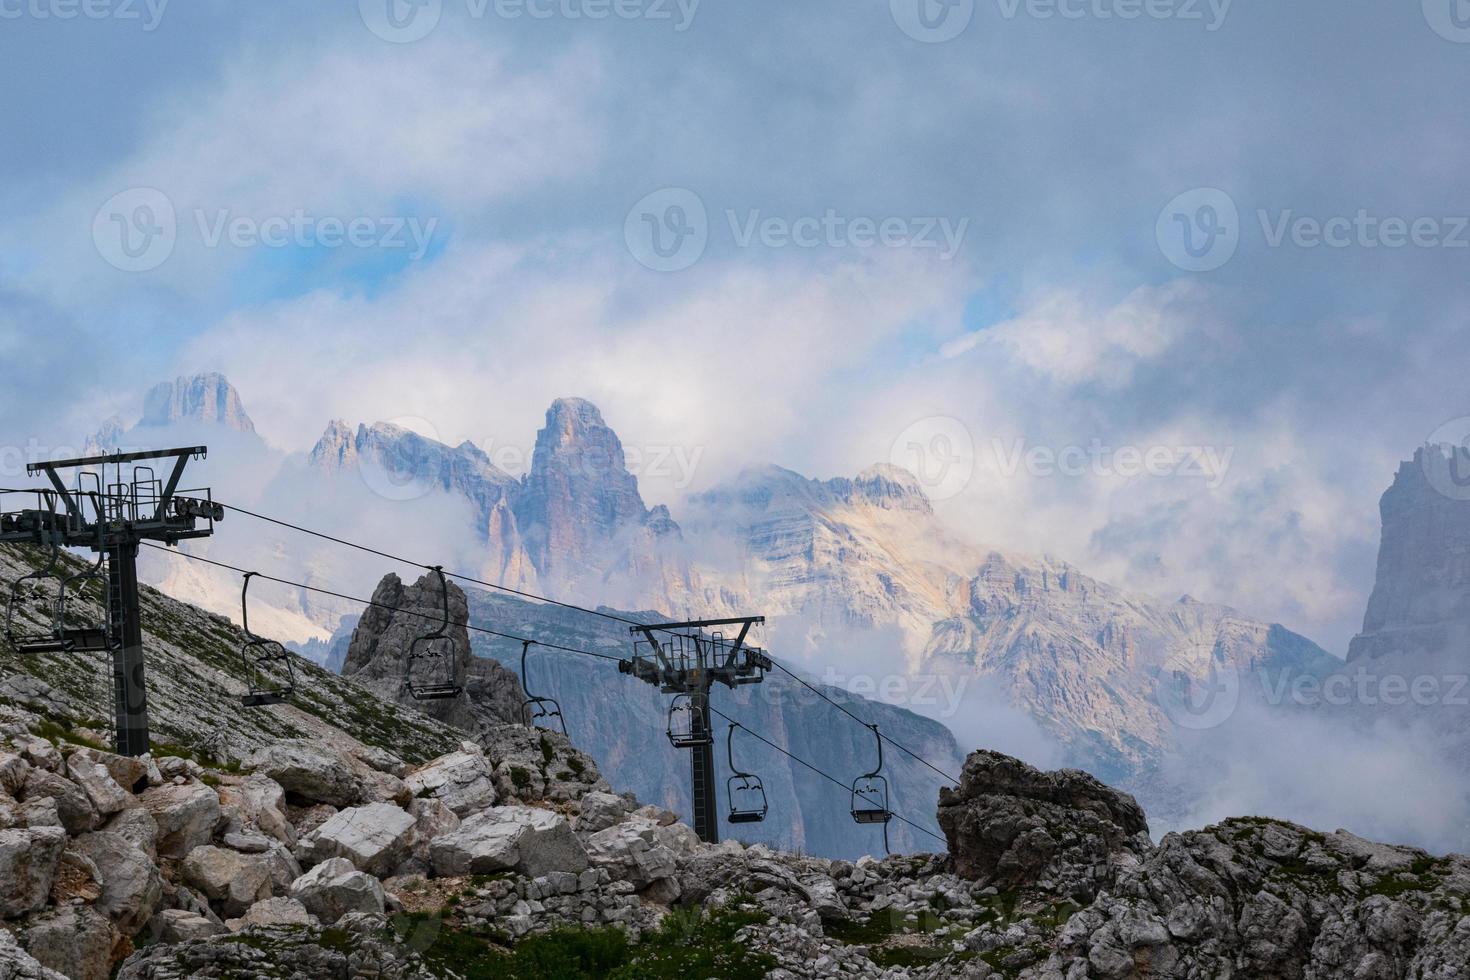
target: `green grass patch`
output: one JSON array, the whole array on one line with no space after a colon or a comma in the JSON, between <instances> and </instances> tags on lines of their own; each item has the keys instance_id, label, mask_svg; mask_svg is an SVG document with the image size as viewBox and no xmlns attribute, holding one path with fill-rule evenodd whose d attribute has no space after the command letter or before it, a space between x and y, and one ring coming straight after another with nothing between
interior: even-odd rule
<instances>
[{"instance_id":1,"label":"green grass patch","mask_svg":"<svg viewBox=\"0 0 1470 980\"><path fill-rule=\"evenodd\" d=\"M706 914L697 909L669 916L661 927L634 945L620 930L609 928L569 928L526 938L508 952L492 941L445 925L423 955L429 966L455 974L463 980L693 980L716 977L722 980L760 980L777 965L772 957L754 953L734 938L741 928L766 919L764 913L745 909L726 909ZM406 936L424 916L411 916L397 928Z\"/></svg>"}]
</instances>

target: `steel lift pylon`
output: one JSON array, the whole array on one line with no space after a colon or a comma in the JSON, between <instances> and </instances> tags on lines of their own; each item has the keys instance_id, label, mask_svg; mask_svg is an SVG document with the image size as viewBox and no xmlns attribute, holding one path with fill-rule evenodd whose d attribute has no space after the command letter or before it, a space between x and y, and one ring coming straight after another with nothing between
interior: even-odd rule
<instances>
[{"instance_id":1,"label":"steel lift pylon","mask_svg":"<svg viewBox=\"0 0 1470 980\"><path fill-rule=\"evenodd\" d=\"M87 549L105 558L107 573L107 622L100 627L70 629L65 622L65 602L59 600L50 642L31 645L31 652L111 651L115 751L133 757L149 750L150 742L137 561L140 544L148 540L172 547L185 540L209 537L223 516L223 507L213 502L208 490L178 490L187 462L207 457L207 446L128 453L29 464L26 473L47 478L51 488L0 492L0 543ZM147 463L154 461L172 461L163 479ZM71 486L63 477L62 472L75 472ZM115 481L108 483L108 467L114 468Z\"/></svg>"},{"instance_id":2,"label":"steel lift pylon","mask_svg":"<svg viewBox=\"0 0 1470 980\"><path fill-rule=\"evenodd\" d=\"M745 643L752 626L765 623L764 617L740 617L736 618L632 626L630 632L643 638L635 642L633 659L621 662L618 669L675 696L670 709L668 736L673 746L691 751L691 784L695 830L703 842L718 843L719 834L710 703L710 693L715 682L733 688L761 682L773 663L763 650ZM709 629L740 627L734 638Z\"/></svg>"}]
</instances>

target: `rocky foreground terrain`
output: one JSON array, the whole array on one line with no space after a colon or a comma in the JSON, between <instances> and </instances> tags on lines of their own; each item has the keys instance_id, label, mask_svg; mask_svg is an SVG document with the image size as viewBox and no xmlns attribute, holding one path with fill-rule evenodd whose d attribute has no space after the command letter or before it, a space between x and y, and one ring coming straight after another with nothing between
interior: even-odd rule
<instances>
[{"instance_id":1,"label":"rocky foreground terrain","mask_svg":"<svg viewBox=\"0 0 1470 980\"><path fill-rule=\"evenodd\" d=\"M467 699L431 718L402 703L385 682L401 664L405 612L431 604L425 579L410 587L390 578L378 590L388 608L364 620L347 653L363 683L300 662L297 703L246 711L232 651L240 636L228 622L147 592L144 598L156 749L134 759L111 754L97 714L107 691L66 658L20 658L0 641L0 980L244 978L722 978L1022 978L1026 980L1263 978L1448 980L1470 976L1470 861L1249 817L1151 842L1146 815L1133 799L1078 771L1044 773L999 753L972 752L956 786L939 792L937 815L947 853L839 861L734 841L706 845L671 812L610 786L593 759L564 736L507 723L520 692L496 664L469 665L468 639L455 632L455 672L466 671ZM4 584L28 568L24 555L0 548ZM74 605L79 617L99 613L92 596ZM22 612L33 627L45 618L40 602ZM465 615L464 596L451 596L456 621Z\"/></svg>"},{"instance_id":2,"label":"rocky foreground terrain","mask_svg":"<svg viewBox=\"0 0 1470 980\"><path fill-rule=\"evenodd\" d=\"M336 749L314 739L276 740L233 765L163 754L124 759L87 744L94 735L9 708L0 756L0 978L160 980L193 977L557 978L604 977L1133 978L1464 978L1470 961L1470 862L1264 820L1239 819L1151 844L1144 815L1132 799L1075 770L1045 774L997 753L975 752L938 809L950 853L833 862L731 842L707 846L672 814L612 792L591 761L561 736L503 724L417 767L380 748Z\"/></svg>"}]
</instances>

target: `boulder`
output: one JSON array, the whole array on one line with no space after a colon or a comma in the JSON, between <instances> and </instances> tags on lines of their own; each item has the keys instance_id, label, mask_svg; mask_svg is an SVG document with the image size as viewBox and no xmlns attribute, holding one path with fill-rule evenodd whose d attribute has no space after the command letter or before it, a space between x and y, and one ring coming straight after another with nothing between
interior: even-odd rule
<instances>
[{"instance_id":1,"label":"boulder","mask_svg":"<svg viewBox=\"0 0 1470 980\"><path fill-rule=\"evenodd\" d=\"M184 909L165 909L154 915L149 921L146 928L147 934L154 944L171 944L206 938L226 932L226 928L218 922L196 912Z\"/></svg>"},{"instance_id":2,"label":"boulder","mask_svg":"<svg viewBox=\"0 0 1470 980\"><path fill-rule=\"evenodd\" d=\"M186 783L149 787L138 799L155 820L158 829L157 852L161 857L183 858L197 847L210 841L221 814L218 796L213 789L201 783Z\"/></svg>"},{"instance_id":3,"label":"boulder","mask_svg":"<svg viewBox=\"0 0 1470 980\"><path fill-rule=\"evenodd\" d=\"M0 890L0 918L10 919L41 909L46 903L55 879L61 856L67 842L66 832L60 827L35 827L0 830Z\"/></svg>"},{"instance_id":4,"label":"boulder","mask_svg":"<svg viewBox=\"0 0 1470 980\"><path fill-rule=\"evenodd\" d=\"M20 940L27 952L43 965L60 973L73 980L108 980L111 971L114 936L110 923L105 917L87 905L64 905L27 920L21 931Z\"/></svg>"},{"instance_id":5,"label":"boulder","mask_svg":"<svg viewBox=\"0 0 1470 980\"><path fill-rule=\"evenodd\" d=\"M0 790L14 797L18 797L24 785L26 776L32 766L21 755L5 752L0 752Z\"/></svg>"},{"instance_id":6,"label":"boulder","mask_svg":"<svg viewBox=\"0 0 1470 980\"><path fill-rule=\"evenodd\" d=\"M291 886L290 896L298 901L324 924L333 924L344 915L354 912L384 913L385 896L381 885L376 878L355 869L350 862L342 858L332 858L320 864L298 878Z\"/></svg>"},{"instance_id":7,"label":"boulder","mask_svg":"<svg viewBox=\"0 0 1470 980\"><path fill-rule=\"evenodd\" d=\"M962 769L960 787L941 789L938 819L947 839L958 875L1006 889L1024 884L1080 901L1088 901L1097 893L1117 866L1136 863L1151 850L1146 817L1132 796L1110 788L1077 769L1044 773L1012 757L982 750L971 754Z\"/></svg>"},{"instance_id":8,"label":"boulder","mask_svg":"<svg viewBox=\"0 0 1470 980\"><path fill-rule=\"evenodd\" d=\"M289 897L274 897L253 904L241 918L228 920L226 926L232 931L259 926L302 926L313 927L321 925L318 920L301 902Z\"/></svg>"},{"instance_id":9,"label":"boulder","mask_svg":"<svg viewBox=\"0 0 1470 980\"><path fill-rule=\"evenodd\" d=\"M580 801L580 812L576 821L576 830L583 834L595 833L606 829L621 821L628 813L630 809L628 802L621 797L610 793L591 792L584 795Z\"/></svg>"},{"instance_id":10,"label":"boulder","mask_svg":"<svg viewBox=\"0 0 1470 980\"><path fill-rule=\"evenodd\" d=\"M21 797L24 802L46 797L54 801L61 822L68 832L74 835L89 831L97 825L98 814L90 799L81 787L60 775L47 769L34 767L27 774Z\"/></svg>"},{"instance_id":11,"label":"boulder","mask_svg":"<svg viewBox=\"0 0 1470 980\"><path fill-rule=\"evenodd\" d=\"M271 896L271 871L267 860L262 855L248 855L211 845L202 845L191 850L181 865L182 880L197 889L207 898L218 905L218 910L224 917L239 916L254 903Z\"/></svg>"},{"instance_id":12,"label":"boulder","mask_svg":"<svg viewBox=\"0 0 1470 980\"><path fill-rule=\"evenodd\" d=\"M527 827L513 822L501 821L488 811L470 817L455 831L434 839L429 845L430 859L434 874L439 877L454 877L475 874L490 874L514 869L520 861L519 844L527 834Z\"/></svg>"},{"instance_id":13,"label":"boulder","mask_svg":"<svg viewBox=\"0 0 1470 980\"><path fill-rule=\"evenodd\" d=\"M98 814L105 817L137 804L130 791L119 785L107 767L82 751L72 753L66 764L67 776L83 790Z\"/></svg>"},{"instance_id":14,"label":"boulder","mask_svg":"<svg viewBox=\"0 0 1470 980\"><path fill-rule=\"evenodd\" d=\"M532 879L556 871L577 873L589 867L587 852L564 817L551 811L527 807L496 807L465 820L458 830L435 839L429 847L433 868L438 877L490 873L509 869Z\"/></svg>"},{"instance_id":15,"label":"boulder","mask_svg":"<svg viewBox=\"0 0 1470 980\"><path fill-rule=\"evenodd\" d=\"M145 852L139 849L125 836L116 832L100 831L79 836L73 846L92 861L97 870L97 879L101 887L101 894L94 904L97 911L108 917L120 932L127 936L135 935L148 921L161 898L163 881L158 868Z\"/></svg>"},{"instance_id":16,"label":"boulder","mask_svg":"<svg viewBox=\"0 0 1470 980\"><path fill-rule=\"evenodd\" d=\"M64 828L56 801L48 797L37 797L20 803L18 815L19 825L27 827L51 827Z\"/></svg>"},{"instance_id":17,"label":"boulder","mask_svg":"<svg viewBox=\"0 0 1470 980\"><path fill-rule=\"evenodd\" d=\"M401 779L408 770L408 766L400 757L380 747L362 744L351 749L351 754L372 769Z\"/></svg>"},{"instance_id":18,"label":"boulder","mask_svg":"<svg viewBox=\"0 0 1470 980\"><path fill-rule=\"evenodd\" d=\"M305 803L323 803L338 807L351 806L361 801L363 786L356 769L347 757L333 748L307 739L278 741L255 751L245 760L245 767L269 777L277 782L286 793Z\"/></svg>"},{"instance_id":19,"label":"boulder","mask_svg":"<svg viewBox=\"0 0 1470 980\"><path fill-rule=\"evenodd\" d=\"M104 825L103 830L122 836L133 846L142 851L153 861L157 861L157 848L158 826L150 811L143 806L126 808L116 814Z\"/></svg>"},{"instance_id":20,"label":"boulder","mask_svg":"<svg viewBox=\"0 0 1470 980\"><path fill-rule=\"evenodd\" d=\"M586 841L586 850L591 866L604 869L616 880L628 881L635 889L642 890L656 881L674 876L678 869L675 852L659 839L660 825L652 820L636 817L628 821L615 825L591 835Z\"/></svg>"},{"instance_id":21,"label":"boulder","mask_svg":"<svg viewBox=\"0 0 1470 980\"><path fill-rule=\"evenodd\" d=\"M63 766L63 757L56 747L44 738L29 734L21 734L12 737L11 742L29 764L53 772L59 772Z\"/></svg>"},{"instance_id":22,"label":"boulder","mask_svg":"<svg viewBox=\"0 0 1470 980\"><path fill-rule=\"evenodd\" d=\"M0 929L0 980L68 980L64 975L44 966L22 948L10 932Z\"/></svg>"},{"instance_id":23,"label":"boulder","mask_svg":"<svg viewBox=\"0 0 1470 980\"><path fill-rule=\"evenodd\" d=\"M398 807L388 803L375 803L370 805L345 809L334 815L301 841L297 853L304 863L313 864L335 857L347 858L359 870L384 878L409 854L416 818Z\"/></svg>"},{"instance_id":24,"label":"boulder","mask_svg":"<svg viewBox=\"0 0 1470 980\"><path fill-rule=\"evenodd\" d=\"M438 799L462 818L494 806L498 799L492 766L482 751L471 743L464 743L461 750L435 759L411 771L404 780L413 797Z\"/></svg>"},{"instance_id":25,"label":"boulder","mask_svg":"<svg viewBox=\"0 0 1470 980\"><path fill-rule=\"evenodd\" d=\"M361 801L365 803L391 803L403 808L413 798L413 794L401 778L363 766L357 771L362 787Z\"/></svg>"},{"instance_id":26,"label":"boulder","mask_svg":"<svg viewBox=\"0 0 1470 980\"><path fill-rule=\"evenodd\" d=\"M104 766L120 788L131 793L138 787L146 782L148 774L148 764L144 761L146 757L132 758L88 747L82 747L71 752L67 759L68 772L77 759Z\"/></svg>"},{"instance_id":27,"label":"boulder","mask_svg":"<svg viewBox=\"0 0 1470 980\"><path fill-rule=\"evenodd\" d=\"M218 793L222 804L238 808L246 826L269 836L288 846L296 844L296 834L286 816L286 798L283 786L270 777L256 772L246 776L235 785L221 787Z\"/></svg>"},{"instance_id":28,"label":"boulder","mask_svg":"<svg viewBox=\"0 0 1470 980\"><path fill-rule=\"evenodd\" d=\"M276 893L288 893L292 883L302 874L303 868L294 855L282 844L276 843L262 855L270 872L272 891Z\"/></svg>"}]
</instances>

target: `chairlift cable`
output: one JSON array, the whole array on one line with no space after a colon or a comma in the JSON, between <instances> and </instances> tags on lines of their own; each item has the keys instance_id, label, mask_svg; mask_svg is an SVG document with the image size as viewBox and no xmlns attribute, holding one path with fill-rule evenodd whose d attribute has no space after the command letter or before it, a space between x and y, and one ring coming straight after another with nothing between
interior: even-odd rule
<instances>
[{"instance_id":1,"label":"chairlift cable","mask_svg":"<svg viewBox=\"0 0 1470 980\"><path fill-rule=\"evenodd\" d=\"M426 570L432 570L434 566L429 565L287 521L271 517L236 505L221 503L225 508L240 514L343 546ZM646 625L625 617L475 578L461 573L445 571L446 576L468 583L632 626ZM774 666L864 727L871 727L868 722L775 659L770 657ZM957 786L961 784L959 778L931 763L922 756L887 735L880 734L880 738ZM674 630L665 630L676 635L686 635Z\"/></svg>"},{"instance_id":2,"label":"chairlift cable","mask_svg":"<svg viewBox=\"0 0 1470 980\"><path fill-rule=\"evenodd\" d=\"M398 610L385 604L256 572L255 577L287 586L369 606L399 611L415 617L438 621L436 616L406 610ZM731 724L738 724L745 731L760 741L846 791L851 790L849 785L777 744L746 724L739 722L712 706L709 710ZM473 631L521 642L531 642L548 649L609 661L624 662L624 658L534 640L467 624L466 628ZM245 570L227 563L150 543L142 542L146 547L243 574ZM894 812L893 818L948 845L946 838Z\"/></svg>"}]
</instances>

